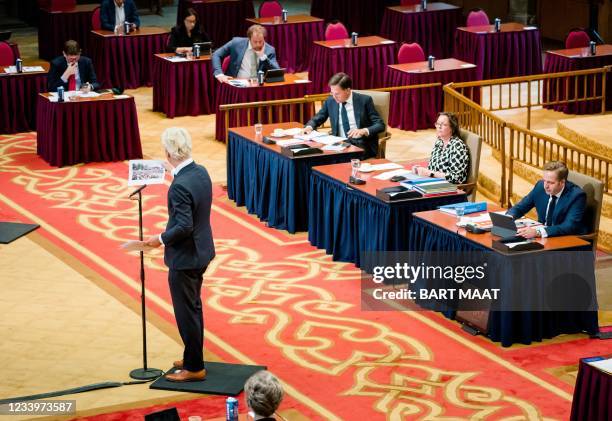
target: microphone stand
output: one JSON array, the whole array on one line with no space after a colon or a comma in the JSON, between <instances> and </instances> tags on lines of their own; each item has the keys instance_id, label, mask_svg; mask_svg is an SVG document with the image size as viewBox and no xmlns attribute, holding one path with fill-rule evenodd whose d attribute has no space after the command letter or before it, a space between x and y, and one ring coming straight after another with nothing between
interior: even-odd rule
<instances>
[{"instance_id":1,"label":"microphone stand","mask_svg":"<svg viewBox=\"0 0 612 421\"><path fill-rule=\"evenodd\" d=\"M162 370L155 368L149 368L147 362L146 320L145 289L144 251L140 250L140 270L141 292L141 311L143 346L143 367L135 369L130 372L130 377L139 380L151 380L160 377L162 374ZM129 199L138 200L139 224L139 240L143 242L143 227L142 204L142 191L147 185L142 185L129 195ZM137 195L136 199L133 198Z\"/></svg>"}]
</instances>

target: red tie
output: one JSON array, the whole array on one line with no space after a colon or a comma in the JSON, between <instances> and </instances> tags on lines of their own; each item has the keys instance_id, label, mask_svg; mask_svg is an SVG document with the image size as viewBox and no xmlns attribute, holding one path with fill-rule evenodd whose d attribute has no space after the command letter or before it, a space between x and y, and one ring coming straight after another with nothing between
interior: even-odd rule
<instances>
[{"instance_id":1,"label":"red tie","mask_svg":"<svg viewBox=\"0 0 612 421\"><path fill-rule=\"evenodd\" d=\"M70 75L68 79L68 91L75 91L76 89L76 80L75 75Z\"/></svg>"}]
</instances>

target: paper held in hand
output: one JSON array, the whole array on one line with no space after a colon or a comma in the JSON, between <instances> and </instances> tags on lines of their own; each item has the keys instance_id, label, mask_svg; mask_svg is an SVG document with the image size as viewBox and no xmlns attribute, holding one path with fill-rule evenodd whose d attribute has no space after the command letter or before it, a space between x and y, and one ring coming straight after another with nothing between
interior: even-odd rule
<instances>
[{"instance_id":1,"label":"paper held in hand","mask_svg":"<svg viewBox=\"0 0 612 421\"><path fill-rule=\"evenodd\" d=\"M154 184L162 184L164 181L165 173L165 169L163 161L157 160L130 160L129 165L128 186L136 186Z\"/></svg>"},{"instance_id":2,"label":"paper held in hand","mask_svg":"<svg viewBox=\"0 0 612 421\"><path fill-rule=\"evenodd\" d=\"M126 251L130 252L133 251L147 251L152 250L155 248L153 247L147 246L145 242L143 241L135 240L131 240L121 244L121 246L120 247Z\"/></svg>"}]
</instances>

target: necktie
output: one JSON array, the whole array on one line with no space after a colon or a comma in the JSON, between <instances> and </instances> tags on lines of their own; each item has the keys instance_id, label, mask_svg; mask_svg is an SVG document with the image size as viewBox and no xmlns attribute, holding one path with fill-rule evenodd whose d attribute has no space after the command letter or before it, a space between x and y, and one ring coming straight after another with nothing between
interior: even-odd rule
<instances>
[{"instance_id":1,"label":"necktie","mask_svg":"<svg viewBox=\"0 0 612 421\"><path fill-rule=\"evenodd\" d=\"M252 60L251 73L251 77L257 77L258 67L258 59L257 54L254 49L253 51L252 49L252 53L253 57Z\"/></svg>"},{"instance_id":2,"label":"necktie","mask_svg":"<svg viewBox=\"0 0 612 421\"><path fill-rule=\"evenodd\" d=\"M552 196L551 199L546 216L545 226L549 226L553 225L553 216L557 199L557 196Z\"/></svg>"},{"instance_id":3,"label":"necktie","mask_svg":"<svg viewBox=\"0 0 612 421\"><path fill-rule=\"evenodd\" d=\"M347 137L350 130L350 126L349 122L348 115L346 108L346 103L342 103L341 106L341 114L342 126L344 130L344 134L346 138ZM339 133L340 135L340 130Z\"/></svg>"},{"instance_id":4,"label":"necktie","mask_svg":"<svg viewBox=\"0 0 612 421\"><path fill-rule=\"evenodd\" d=\"M72 75L70 75L68 79L68 91L75 91L76 89L76 79L74 74Z\"/></svg>"}]
</instances>

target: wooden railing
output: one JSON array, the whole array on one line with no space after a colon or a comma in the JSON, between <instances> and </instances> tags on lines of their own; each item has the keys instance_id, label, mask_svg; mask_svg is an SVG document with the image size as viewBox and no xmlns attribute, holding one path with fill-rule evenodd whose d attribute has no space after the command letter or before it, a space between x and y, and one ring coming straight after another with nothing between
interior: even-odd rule
<instances>
[{"instance_id":1,"label":"wooden railing","mask_svg":"<svg viewBox=\"0 0 612 421\"><path fill-rule=\"evenodd\" d=\"M502 206L506 206L510 203L513 193L513 178L516 163L524 164L540 171L545 162L553 160L563 160L570 170L590 176L601 181L606 195L612 195L612 157L606 157L571 144L530 130L531 107L535 106L567 104L587 100L602 100L602 114L605 110L606 73L611 71L612 65L598 69L501 79L444 85L445 101L444 109L458 114L461 126L480 135L485 143L498 152L501 166L501 191L499 201ZM559 98L559 82L562 78L567 81L573 78L574 82L565 82L566 92L568 86L578 87L576 80L586 75L600 75L592 79L599 81L599 85L592 86L592 91L601 94L588 96L573 96L564 100L558 99L553 102L542 100L542 86L555 86L557 98ZM508 122L492 112L518 108L527 108L527 128ZM489 87L489 110L469 99L475 89ZM531 99L533 92L527 89L529 100L521 102L521 85L526 83L528 87L535 83L538 87L536 100ZM508 89L508 97L505 105L500 98L495 104L491 98L493 87L498 87L499 98L503 94L502 89ZM502 88L504 83L520 87L518 89L510 87Z\"/></svg>"},{"instance_id":2,"label":"wooden railing","mask_svg":"<svg viewBox=\"0 0 612 421\"><path fill-rule=\"evenodd\" d=\"M242 110L252 110L252 112L247 112L244 120L242 113L236 112L237 123L235 127L246 126L253 124L253 120L258 122L262 121L263 113L267 113L267 121L273 121L277 123L292 121L306 122L306 113L312 114L308 118L312 117L315 103L321 103L329 97L329 93L308 95L298 98L253 102L246 103L224 104L219 106L219 110L223 113L223 117L227 143L230 123L230 112ZM389 92L437 87L442 87L442 83L427 83L429 84L410 85L369 89L367 90ZM277 117L272 119L276 111Z\"/></svg>"}]
</instances>

